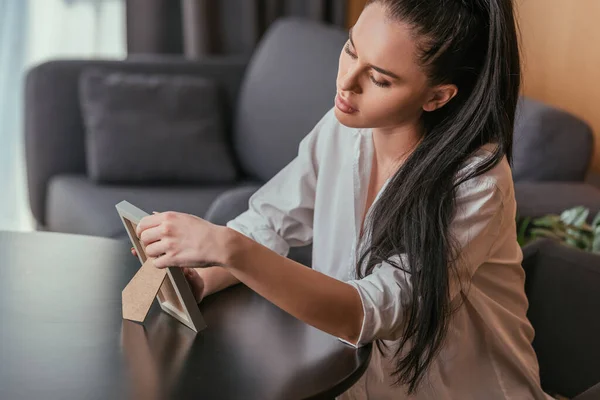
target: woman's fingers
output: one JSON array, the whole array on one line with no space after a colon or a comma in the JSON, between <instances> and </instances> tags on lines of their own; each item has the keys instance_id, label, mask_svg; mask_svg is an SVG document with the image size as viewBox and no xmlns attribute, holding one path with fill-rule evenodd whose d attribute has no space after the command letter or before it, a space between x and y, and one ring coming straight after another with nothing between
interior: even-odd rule
<instances>
[{"instance_id":1,"label":"woman's fingers","mask_svg":"<svg viewBox=\"0 0 600 400\"><path fill-rule=\"evenodd\" d=\"M184 274L189 284L195 298L198 303L202 301L204 289L204 282L197 272L192 268L183 268Z\"/></svg>"},{"instance_id":2,"label":"woman's fingers","mask_svg":"<svg viewBox=\"0 0 600 400\"><path fill-rule=\"evenodd\" d=\"M131 253L135 256L137 256L137 252L134 247L131 247Z\"/></svg>"},{"instance_id":3,"label":"woman's fingers","mask_svg":"<svg viewBox=\"0 0 600 400\"><path fill-rule=\"evenodd\" d=\"M158 241L163 237L162 232L160 226L157 226L143 230L139 238L144 247L145 248L152 243Z\"/></svg>"},{"instance_id":4,"label":"woman's fingers","mask_svg":"<svg viewBox=\"0 0 600 400\"><path fill-rule=\"evenodd\" d=\"M156 226L160 225L161 222L163 218L162 218L161 214L152 214L154 215L149 215L141 219L139 223L136 228L136 234L139 238L141 236L142 232L150 228L156 227Z\"/></svg>"},{"instance_id":5,"label":"woman's fingers","mask_svg":"<svg viewBox=\"0 0 600 400\"><path fill-rule=\"evenodd\" d=\"M164 254L169 250L169 242L166 240L160 240L151 243L145 247L145 252L148 257L151 257L156 258L163 255Z\"/></svg>"}]
</instances>

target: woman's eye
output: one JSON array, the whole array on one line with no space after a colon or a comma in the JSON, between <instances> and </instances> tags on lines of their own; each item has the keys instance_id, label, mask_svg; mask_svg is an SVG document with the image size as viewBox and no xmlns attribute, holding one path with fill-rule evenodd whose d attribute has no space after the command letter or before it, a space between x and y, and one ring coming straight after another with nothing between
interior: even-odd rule
<instances>
[{"instance_id":1,"label":"woman's eye","mask_svg":"<svg viewBox=\"0 0 600 400\"><path fill-rule=\"evenodd\" d=\"M371 81L376 85L380 87L389 87L390 85L390 83L386 81L380 81L376 80L373 76L370 76Z\"/></svg>"},{"instance_id":2,"label":"woman's eye","mask_svg":"<svg viewBox=\"0 0 600 400\"><path fill-rule=\"evenodd\" d=\"M357 55L353 53L350 49L350 45L348 42L345 47L345 51L352 59L356 59L357 57Z\"/></svg>"},{"instance_id":3,"label":"woman's eye","mask_svg":"<svg viewBox=\"0 0 600 400\"><path fill-rule=\"evenodd\" d=\"M373 83L378 86L383 88L388 87L391 85L388 81L380 81L376 80L371 74L370 78ZM353 59L358 59L357 55L352 52L350 48L350 42L348 42L344 47L345 52Z\"/></svg>"}]
</instances>

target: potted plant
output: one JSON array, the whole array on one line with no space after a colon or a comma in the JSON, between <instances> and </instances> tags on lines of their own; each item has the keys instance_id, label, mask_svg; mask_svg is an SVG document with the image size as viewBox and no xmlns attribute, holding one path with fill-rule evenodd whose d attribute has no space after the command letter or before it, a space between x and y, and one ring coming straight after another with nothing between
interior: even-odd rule
<instances>
[{"instance_id":1,"label":"potted plant","mask_svg":"<svg viewBox=\"0 0 600 400\"><path fill-rule=\"evenodd\" d=\"M520 245L522 246L537 238L548 238L556 240L566 245L590 252L600 253L600 212L596 215L591 224L587 223L590 212L587 208L580 206L566 210L559 215L548 215L537 218L526 217L522 218L517 217L517 238Z\"/></svg>"}]
</instances>

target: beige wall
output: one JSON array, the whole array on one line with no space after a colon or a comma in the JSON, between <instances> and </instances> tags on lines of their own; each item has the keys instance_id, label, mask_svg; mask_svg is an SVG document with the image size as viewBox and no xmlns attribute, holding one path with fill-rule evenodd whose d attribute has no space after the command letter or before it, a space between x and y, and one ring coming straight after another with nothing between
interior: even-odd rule
<instances>
[{"instance_id":1,"label":"beige wall","mask_svg":"<svg viewBox=\"0 0 600 400\"><path fill-rule=\"evenodd\" d=\"M361 12L366 2L366 0L349 0L348 19L347 17L348 27L349 27L353 26Z\"/></svg>"},{"instance_id":2,"label":"beige wall","mask_svg":"<svg viewBox=\"0 0 600 400\"><path fill-rule=\"evenodd\" d=\"M593 168L596 172L600 172L600 0L516 0L518 19L520 26L522 41L524 94L564 109L571 112L587 121L593 127L596 137L595 158ZM353 25L364 5L365 0L350 0L348 26Z\"/></svg>"},{"instance_id":3,"label":"beige wall","mask_svg":"<svg viewBox=\"0 0 600 400\"><path fill-rule=\"evenodd\" d=\"M528 95L567 110L584 119L593 127L596 137L595 158L593 168L596 172L600 172L600 0L517 0L519 18L522 40L524 93Z\"/></svg>"}]
</instances>

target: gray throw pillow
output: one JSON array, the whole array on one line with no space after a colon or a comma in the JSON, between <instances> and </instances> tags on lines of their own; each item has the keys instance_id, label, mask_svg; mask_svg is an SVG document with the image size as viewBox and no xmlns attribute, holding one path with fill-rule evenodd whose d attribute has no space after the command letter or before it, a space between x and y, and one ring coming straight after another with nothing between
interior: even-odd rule
<instances>
[{"instance_id":1,"label":"gray throw pillow","mask_svg":"<svg viewBox=\"0 0 600 400\"><path fill-rule=\"evenodd\" d=\"M137 182L184 182L213 183L230 182L236 180L236 171L231 151L226 139L218 87L214 81L193 76L141 74L91 69L83 72L80 79L80 100L86 133L85 144L87 171L90 178L100 183Z\"/></svg>"}]
</instances>

